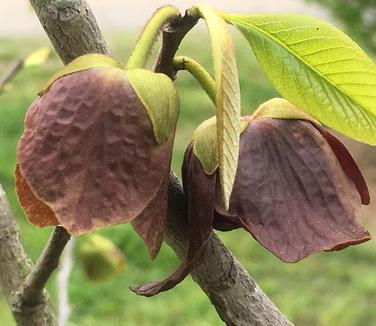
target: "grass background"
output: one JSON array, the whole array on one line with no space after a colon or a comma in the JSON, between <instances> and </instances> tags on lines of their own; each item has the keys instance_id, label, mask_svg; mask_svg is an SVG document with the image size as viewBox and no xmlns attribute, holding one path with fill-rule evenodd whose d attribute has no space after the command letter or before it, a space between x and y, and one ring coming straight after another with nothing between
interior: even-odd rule
<instances>
[{"instance_id":1,"label":"grass background","mask_svg":"<svg viewBox=\"0 0 376 326\"><path fill-rule=\"evenodd\" d=\"M239 230L228 233L219 233L220 237L280 309L297 325L344 326L376 325L376 253L374 241L339 252L317 254L296 264L285 264L263 249L245 232ZM174 269L179 262L173 252L165 244L156 261L150 262L142 242L128 225L121 225L98 232L112 240L123 252L127 259L127 269L105 283L92 283L87 280L77 258L78 240L74 258L74 268L70 281L69 292L72 309L70 325L146 325L223 325L217 313L201 290L189 277L172 291L150 298L136 297L127 287L149 280L162 278ZM25 112L42 85L61 65L57 57L53 57L42 67L29 68L18 74L0 97L0 182L5 188L13 210L21 227L23 241L32 259L36 261L52 229L35 229L26 220L18 205L14 189L14 178L13 174L17 141L22 131ZM176 83L181 96L181 108L173 162L174 170L179 172L183 153L194 129L200 122L214 114L214 108L206 96L193 79L184 72L180 72ZM240 39L236 39L244 113L251 113L260 103L277 95L256 63L246 43ZM47 39L0 39L0 75L13 60L24 55L41 46L49 46ZM210 68L210 52L207 39L201 31L188 36L179 53L191 55ZM121 62L128 56L134 36L109 34L107 39L115 57ZM0 325L5 326L15 325L0 292ZM56 302L55 277L47 283L52 300ZM365 221L371 228L373 223Z\"/></svg>"}]
</instances>

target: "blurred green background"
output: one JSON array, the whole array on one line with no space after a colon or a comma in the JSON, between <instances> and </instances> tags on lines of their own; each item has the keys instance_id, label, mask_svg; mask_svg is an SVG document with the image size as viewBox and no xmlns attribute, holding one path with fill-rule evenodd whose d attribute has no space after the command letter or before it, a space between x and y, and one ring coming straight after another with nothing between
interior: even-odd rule
<instances>
[{"instance_id":1,"label":"blurred green background","mask_svg":"<svg viewBox=\"0 0 376 326\"><path fill-rule=\"evenodd\" d=\"M339 252L317 254L297 264L285 264L263 249L243 230L226 233L217 233L264 290L289 319L297 325L343 326L364 325L376 325L376 253L374 241ZM150 298L138 297L128 290L128 286L149 280L162 278L175 269L178 261L173 252L165 245L155 262L150 262L143 244L129 225L121 225L98 232L112 240L127 257L127 269L105 283L93 283L88 281L77 258L78 241L75 252L73 272L70 279L69 292L72 311L69 325L130 325L201 325L223 325L215 310L201 290L189 277L172 291ZM5 188L13 210L21 227L24 245L35 262L52 229L37 229L28 223L18 205L14 190L14 167L17 141L22 132L24 115L37 92L46 81L61 65L59 58L52 56L45 65L24 70L15 77L0 98L0 182ZM214 113L214 109L207 97L192 78L184 72L180 72L176 83L181 95L181 108L173 162L174 171L179 172L183 153L195 127ZM242 39L236 38L244 113L251 113L260 103L277 95L256 62L247 45ZM0 75L13 60L27 54L41 46L50 46L46 39L0 38ZM193 56L210 69L210 50L202 51L209 42L204 33L197 31L188 36L178 53ZM115 57L121 62L128 56L135 37L130 35L111 34L106 37ZM6 304L0 293L0 326L15 325ZM56 302L56 281L54 277L47 283L52 300ZM366 220L371 232L375 233L374 224Z\"/></svg>"}]
</instances>

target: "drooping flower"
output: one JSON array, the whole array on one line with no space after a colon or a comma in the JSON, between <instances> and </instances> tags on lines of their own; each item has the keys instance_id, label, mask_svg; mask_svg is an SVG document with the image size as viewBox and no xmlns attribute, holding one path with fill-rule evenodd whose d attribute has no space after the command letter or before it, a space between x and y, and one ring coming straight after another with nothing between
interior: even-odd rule
<instances>
[{"instance_id":1,"label":"drooping flower","mask_svg":"<svg viewBox=\"0 0 376 326\"><path fill-rule=\"evenodd\" d=\"M164 281L147 283L133 289L137 294L150 296L169 289L177 284L201 261L208 241L214 228L225 231L241 227L248 232L263 246L285 262L296 262L317 251L327 251L340 250L352 245L370 240L370 234L359 224L361 204L367 205L370 200L366 183L351 155L340 141L321 126L318 122L283 99L272 99L261 106L252 116L243 118L244 124L240 140L239 162L234 187L231 195L229 211L224 208L218 180L215 139L215 118L204 122L197 130L192 142L188 147L185 155L182 176L188 204L188 214L190 238L188 254L177 271Z\"/></svg>"},{"instance_id":2,"label":"drooping flower","mask_svg":"<svg viewBox=\"0 0 376 326\"><path fill-rule=\"evenodd\" d=\"M172 82L167 76L142 69L124 70L112 59L101 55L87 55L77 59L56 75L43 91L43 95L34 102L28 110L25 122L25 129L18 146L16 175L17 191L21 205L32 224L39 226L62 225L72 234L77 235L115 224L130 222L146 243L152 258L156 256L163 240L167 202L167 188L178 109L178 96Z\"/></svg>"}]
</instances>

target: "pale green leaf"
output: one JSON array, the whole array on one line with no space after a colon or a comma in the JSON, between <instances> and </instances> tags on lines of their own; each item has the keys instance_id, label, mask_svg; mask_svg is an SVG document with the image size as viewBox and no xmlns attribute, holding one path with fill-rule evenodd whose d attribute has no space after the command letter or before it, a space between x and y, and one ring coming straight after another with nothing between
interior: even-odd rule
<instances>
[{"instance_id":1,"label":"pale green leaf","mask_svg":"<svg viewBox=\"0 0 376 326\"><path fill-rule=\"evenodd\" d=\"M311 17L292 14L264 14L247 16L223 14L225 19L240 29L249 42L259 62L277 89L285 98L323 123L340 132L357 140L370 144L376 144L376 66L368 56L348 37L334 26Z\"/></svg>"},{"instance_id":2,"label":"pale green leaf","mask_svg":"<svg viewBox=\"0 0 376 326\"><path fill-rule=\"evenodd\" d=\"M206 5L201 5L195 8L205 20L207 25L210 37L212 51L216 89L217 127L217 139L220 181L225 207L228 208L237 169L239 150L239 140L241 127L240 120L240 113L241 109L240 100L240 91L236 61L232 39L225 22L221 17Z\"/></svg>"},{"instance_id":3,"label":"pale green leaf","mask_svg":"<svg viewBox=\"0 0 376 326\"><path fill-rule=\"evenodd\" d=\"M160 73L156 73L143 69L132 69L130 70L126 70L126 74L133 88L147 111L153 127L154 134L158 143L160 144L168 140L175 131L179 110L179 99L178 94L171 79L165 75Z\"/></svg>"},{"instance_id":4,"label":"pale green leaf","mask_svg":"<svg viewBox=\"0 0 376 326\"><path fill-rule=\"evenodd\" d=\"M106 67L112 67L121 68L120 64L112 58L108 56L100 54L87 54L79 57L74 60L65 66L51 77L43 88L38 94L41 96L48 91L52 84L57 80L67 75L80 71L86 70L91 68Z\"/></svg>"}]
</instances>

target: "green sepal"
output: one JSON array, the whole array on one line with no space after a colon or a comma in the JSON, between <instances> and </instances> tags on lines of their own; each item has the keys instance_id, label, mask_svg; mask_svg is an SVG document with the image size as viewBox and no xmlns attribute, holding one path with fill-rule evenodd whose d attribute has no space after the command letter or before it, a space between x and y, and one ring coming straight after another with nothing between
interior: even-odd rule
<instances>
[{"instance_id":1,"label":"green sepal","mask_svg":"<svg viewBox=\"0 0 376 326\"><path fill-rule=\"evenodd\" d=\"M317 120L291 103L287 100L282 98L274 98L267 101L260 105L256 111L252 114L251 119L253 120L259 118L265 118L288 119L296 119L307 120L317 125L321 125L321 123Z\"/></svg>"},{"instance_id":2,"label":"green sepal","mask_svg":"<svg viewBox=\"0 0 376 326\"><path fill-rule=\"evenodd\" d=\"M214 116L200 124L195 131L193 135L194 146L193 147L193 151L195 155L199 160L205 172L210 175L214 173L217 169L219 165L218 151L217 140L217 134L216 117ZM245 130L249 123L249 119L243 118L241 121L241 133Z\"/></svg>"},{"instance_id":3,"label":"green sepal","mask_svg":"<svg viewBox=\"0 0 376 326\"><path fill-rule=\"evenodd\" d=\"M65 66L59 71L54 74L48 81L42 89L37 95L41 96L46 93L54 82L59 79L67 75L80 71L86 70L91 68L104 67L108 67L121 68L121 65L117 61L110 57L102 54L87 54L79 57L74 60Z\"/></svg>"},{"instance_id":4,"label":"green sepal","mask_svg":"<svg viewBox=\"0 0 376 326\"><path fill-rule=\"evenodd\" d=\"M179 110L179 99L177 91L171 79L165 75L160 73L155 73L151 71L143 69L132 69L125 72L134 90L146 109L152 124L155 137L157 142L160 144L168 140L175 131Z\"/></svg>"}]
</instances>

